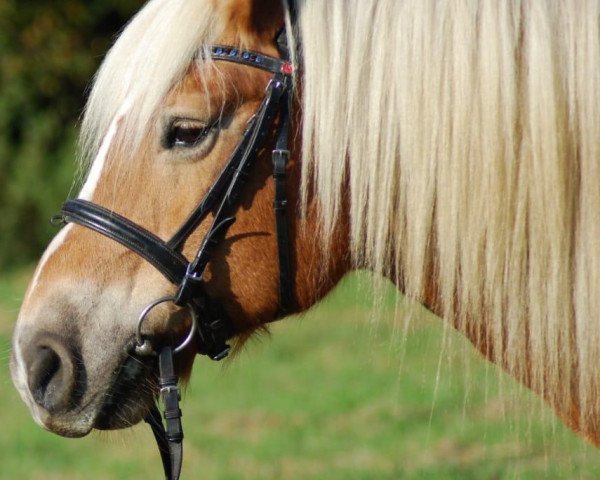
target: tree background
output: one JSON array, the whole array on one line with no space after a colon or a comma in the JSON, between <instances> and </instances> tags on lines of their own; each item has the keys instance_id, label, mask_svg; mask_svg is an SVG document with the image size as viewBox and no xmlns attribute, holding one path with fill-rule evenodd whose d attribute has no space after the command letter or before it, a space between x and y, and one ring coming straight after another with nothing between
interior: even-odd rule
<instances>
[{"instance_id":1,"label":"tree background","mask_svg":"<svg viewBox=\"0 0 600 480\"><path fill-rule=\"evenodd\" d=\"M37 0L0 0L0 270L14 267L31 262L38 257L56 230L48 221L68 196L72 186L75 170L77 123L85 103L86 91L96 70L117 34L144 2L140 0L63 0L59 1Z\"/></svg>"}]
</instances>

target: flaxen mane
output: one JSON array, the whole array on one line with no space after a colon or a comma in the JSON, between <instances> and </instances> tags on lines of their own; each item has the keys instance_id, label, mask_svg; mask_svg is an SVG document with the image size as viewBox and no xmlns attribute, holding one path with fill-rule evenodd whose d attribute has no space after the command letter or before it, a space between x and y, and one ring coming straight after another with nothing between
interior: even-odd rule
<instances>
[{"instance_id":1,"label":"flaxen mane","mask_svg":"<svg viewBox=\"0 0 600 480\"><path fill-rule=\"evenodd\" d=\"M580 429L599 421L600 293L600 12L599 1L525 1L503 2L437 1L308 1L299 2L303 66L303 97L304 187L314 181L326 238L348 198L352 232L352 253L357 263L397 277L411 297L421 299L430 274L437 278L439 309L480 344L493 359L565 411L570 411L575 398L580 406Z\"/></svg>"}]
</instances>

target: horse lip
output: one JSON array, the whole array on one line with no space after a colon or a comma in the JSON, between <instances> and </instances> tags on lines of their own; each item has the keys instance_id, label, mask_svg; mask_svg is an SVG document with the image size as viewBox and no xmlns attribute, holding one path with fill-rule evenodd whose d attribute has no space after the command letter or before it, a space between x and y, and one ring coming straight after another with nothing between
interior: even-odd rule
<instances>
[{"instance_id":1,"label":"horse lip","mask_svg":"<svg viewBox=\"0 0 600 480\"><path fill-rule=\"evenodd\" d=\"M113 381L102 397L104 401L100 403L97 414L93 423L93 428L100 430L110 430L128 427L140 421L145 415L154 399L154 395L144 395L140 392L139 383L153 379L153 359L146 360L129 353L113 374ZM124 418L126 412L130 417L132 411L137 413L136 417L130 418ZM149 393L152 389L147 386L144 390ZM131 403L135 396L135 404Z\"/></svg>"}]
</instances>

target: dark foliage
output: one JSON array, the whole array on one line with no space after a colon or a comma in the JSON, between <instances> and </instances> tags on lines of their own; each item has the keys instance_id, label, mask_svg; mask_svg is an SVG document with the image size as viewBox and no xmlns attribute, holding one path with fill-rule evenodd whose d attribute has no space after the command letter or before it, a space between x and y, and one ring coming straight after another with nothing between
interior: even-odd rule
<instances>
[{"instance_id":1,"label":"dark foliage","mask_svg":"<svg viewBox=\"0 0 600 480\"><path fill-rule=\"evenodd\" d=\"M26 0L0 0L0 269L29 261L37 257L55 231L47 221L69 194L75 169L75 152L76 124L84 104L86 88L117 33L142 4L142 0L66 0L58 1Z\"/></svg>"}]
</instances>

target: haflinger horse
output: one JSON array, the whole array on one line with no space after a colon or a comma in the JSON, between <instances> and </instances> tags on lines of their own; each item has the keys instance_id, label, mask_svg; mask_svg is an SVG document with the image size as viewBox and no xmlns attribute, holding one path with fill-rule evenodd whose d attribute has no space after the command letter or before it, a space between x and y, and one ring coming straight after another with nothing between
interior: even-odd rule
<instances>
[{"instance_id":1,"label":"haflinger horse","mask_svg":"<svg viewBox=\"0 0 600 480\"><path fill-rule=\"evenodd\" d=\"M11 375L37 423L62 436L79 437L93 430L128 427L149 416L159 391L176 388L166 380L189 377L196 352L219 358L226 355L226 339L238 346L285 314L304 311L324 296L348 270L364 267L392 280L401 292L430 309L465 335L483 355L543 397L572 429L600 445L600 0L516 0L508 2L453 0L150 0L120 35L95 79L81 127L82 165L88 174L78 199L66 203L60 218L67 223L44 253L24 300L14 334ZM157 353L170 350L162 375L157 373Z\"/></svg>"}]
</instances>

